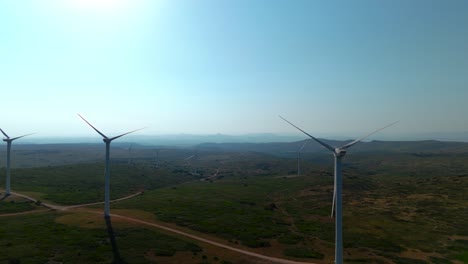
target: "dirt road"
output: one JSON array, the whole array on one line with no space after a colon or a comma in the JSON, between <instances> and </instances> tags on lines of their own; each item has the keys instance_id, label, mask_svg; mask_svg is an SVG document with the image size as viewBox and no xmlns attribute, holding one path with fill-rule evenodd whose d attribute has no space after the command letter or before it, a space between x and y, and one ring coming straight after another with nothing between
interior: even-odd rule
<instances>
[{"instance_id":1,"label":"dirt road","mask_svg":"<svg viewBox=\"0 0 468 264\"><path fill-rule=\"evenodd\" d=\"M95 205L102 204L105 202L95 202L93 203L81 204L65 206L48 204L49 203L41 203L41 205L50 209L58 210L62 211L75 208L90 206ZM129 199L142 194L144 192L138 192L136 193L128 196L113 200L110 201L111 203L124 200ZM38 201L32 197L18 193L14 192L11 192L12 194L25 198L34 202Z\"/></svg>"},{"instance_id":2,"label":"dirt road","mask_svg":"<svg viewBox=\"0 0 468 264\"><path fill-rule=\"evenodd\" d=\"M249 251L237 248L221 243L198 236L191 234L175 229L154 223L141 220L121 215L115 214L111 214L111 217L119 218L127 221L137 223L154 227L168 231L174 233L187 237L206 243L220 247L250 256L270 261L274 263L289 264L315 264L310 262L301 262L283 259L268 256Z\"/></svg>"},{"instance_id":3,"label":"dirt road","mask_svg":"<svg viewBox=\"0 0 468 264\"><path fill-rule=\"evenodd\" d=\"M192 234L188 233L172 228L151 222L146 221L122 215L115 214L111 214L111 217L119 218L126 221L144 225L153 227L177 234L199 241L233 251L249 256L258 258L269 261L273 263L286 264L317 264L310 262L302 262L283 259L272 257L249 251L238 248L225 244L211 240ZM56 210L65 211L71 209L88 206L92 205L103 204L103 202L98 202L94 203L83 204L75 205L65 206L46 204L48 203L42 203L42 205L48 208ZM127 199L129 199L142 194L142 192L140 192L121 198L110 201L115 202ZM32 197L18 193L12 191L12 194L28 199L34 202L38 201ZM15 214L7 214L9 215L26 214L24 213L17 213ZM96 213L100 213L102 212L90 211L86 211L89 212Z\"/></svg>"}]
</instances>

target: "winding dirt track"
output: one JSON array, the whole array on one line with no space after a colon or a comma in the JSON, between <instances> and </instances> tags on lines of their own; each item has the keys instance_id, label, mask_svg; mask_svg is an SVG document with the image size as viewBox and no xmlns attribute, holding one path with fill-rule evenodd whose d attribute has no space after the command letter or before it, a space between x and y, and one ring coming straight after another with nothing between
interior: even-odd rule
<instances>
[{"instance_id":1,"label":"winding dirt track","mask_svg":"<svg viewBox=\"0 0 468 264\"><path fill-rule=\"evenodd\" d=\"M47 204L49 203L41 203L41 205L50 209L58 210L62 211L75 208L90 206L95 205L102 204L105 202L96 202L92 203L82 204L66 206ZM129 199L142 194L144 192L138 192L136 193L128 196L113 200L109 201L112 202L110 203L124 200ZM32 197L18 193L14 192L11 192L12 194L25 198L34 202L38 201Z\"/></svg>"},{"instance_id":2,"label":"winding dirt track","mask_svg":"<svg viewBox=\"0 0 468 264\"><path fill-rule=\"evenodd\" d=\"M154 223L141 220L121 215L111 214L112 217L123 219L127 221L137 223L154 227L191 238L199 241L220 247L233 251L247 255L266 260L271 261L275 263L290 264L313 264L315 263L293 261L289 260L272 257L245 250L237 248L224 244L207 239L191 234L175 229Z\"/></svg>"},{"instance_id":3,"label":"winding dirt track","mask_svg":"<svg viewBox=\"0 0 468 264\"><path fill-rule=\"evenodd\" d=\"M119 218L126 221L140 224L153 227L167 231L209 244L250 256L273 262L273 263L288 264L317 264L310 262L302 262L289 260L273 257L268 256L253 252L241 249L225 244L211 240L195 235L188 233L172 228L151 222L146 221L122 215L115 214L111 214L111 217ZM97 202L93 203L75 205L65 206L46 204L48 203L42 203L42 205L50 209L64 211L71 209L99 204L103 204L105 202ZM110 201L112 202L123 201L121 200L129 199L142 194L142 192L140 192L121 198ZM12 191L12 194L25 198L34 202L38 201L32 197L18 193ZM20 213L6 214L0 216L6 216L26 214L33 212L24 212ZM88 212L97 213L101 213L94 211L86 211ZM44 212L43 210L40 212ZM38 212L40 211L33 211Z\"/></svg>"}]
</instances>

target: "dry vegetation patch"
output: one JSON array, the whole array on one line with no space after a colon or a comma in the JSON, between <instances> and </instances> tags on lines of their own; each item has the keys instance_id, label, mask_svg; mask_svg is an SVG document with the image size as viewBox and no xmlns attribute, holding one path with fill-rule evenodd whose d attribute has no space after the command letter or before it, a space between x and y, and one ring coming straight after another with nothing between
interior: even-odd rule
<instances>
[{"instance_id":1,"label":"dry vegetation patch","mask_svg":"<svg viewBox=\"0 0 468 264\"><path fill-rule=\"evenodd\" d=\"M56 218L55 222L66 225L78 227L83 228L88 228L92 229L97 228L105 228L105 222L102 215L88 212L80 212L76 211L74 212L65 214Z\"/></svg>"}]
</instances>

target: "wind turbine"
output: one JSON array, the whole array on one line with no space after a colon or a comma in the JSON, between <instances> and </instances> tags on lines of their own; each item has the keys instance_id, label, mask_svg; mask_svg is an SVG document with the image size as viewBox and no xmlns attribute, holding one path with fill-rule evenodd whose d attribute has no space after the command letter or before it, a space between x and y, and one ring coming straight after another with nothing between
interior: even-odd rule
<instances>
[{"instance_id":1,"label":"wind turbine","mask_svg":"<svg viewBox=\"0 0 468 264\"><path fill-rule=\"evenodd\" d=\"M300 176L300 167L301 155L301 151L303 150L307 143L307 141L305 141L305 142L297 152L297 157L298 161L297 166L297 176Z\"/></svg>"},{"instance_id":2,"label":"wind turbine","mask_svg":"<svg viewBox=\"0 0 468 264\"><path fill-rule=\"evenodd\" d=\"M160 162L160 152L163 152L167 150L167 149L156 148L154 149L155 151L155 155L154 166L155 168L159 168Z\"/></svg>"},{"instance_id":3,"label":"wind turbine","mask_svg":"<svg viewBox=\"0 0 468 264\"><path fill-rule=\"evenodd\" d=\"M110 148L110 143L114 140L123 136L140 130L144 128L137 129L111 138L109 138L98 130L79 114L78 114L80 118L84 121L99 134L103 137L103 140L106 145L106 154L105 175L105 204L104 217L109 219L110 215L110 170L109 166Z\"/></svg>"},{"instance_id":4,"label":"wind turbine","mask_svg":"<svg viewBox=\"0 0 468 264\"><path fill-rule=\"evenodd\" d=\"M362 137L344 145L341 147L333 147L318 139L309 134L297 126L287 120L281 116L278 116L282 119L314 140L321 145L332 152L334 156L334 189L333 206L336 199L336 206L334 209L332 205L332 217L333 215L333 210L335 210L335 264L343 264L343 252L342 229L342 159L346 154L347 149L371 135L380 131L398 122L398 121L392 123L384 127L370 133Z\"/></svg>"},{"instance_id":5,"label":"wind turbine","mask_svg":"<svg viewBox=\"0 0 468 264\"><path fill-rule=\"evenodd\" d=\"M194 173L193 168L191 166L192 164L191 163L192 159L196 156L194 155L196 154L192 155L184 159L184 161L187 161L187 164L186 164L189 168L193 169L192 170L191 174L193 175Z\"/></svg>"},{"instance_id":6,"label":"wind turbine","mask_svg":"<svg viewBox=\"0 0 468 264\"><path fill-rule=\"evenodd\" d=\"M156 148L155 151L155 158L154 165L157 169L159 166L159 157L160 149Z\"/></svg>"},{"instance_id":7,"label":"wind turbine","mask_svg":"<svg viewBox=\"0 0 468 264\"><path fill-rule=\"evenodd\" d=\"M10 138L1 128L0 130L5 137L3 140L4 141L7 143L7 159L6 178L6 196L9 196L11 192L10 173L10 155L12 142L17 139L30 135L34 134L35 133L28 134L13 138Z\"/></svg>"},{"instance_id":8,"label":"wind turbine","mask_svg":"<svg viewBox=\"0 0 468 264\"><path fill-rule=\"evenodd\" d=\"M130 166L132 162L132 148L134 144L132 143L128 149L129 150L128 157L128 166Z\"/></svg>"}]
</instances>

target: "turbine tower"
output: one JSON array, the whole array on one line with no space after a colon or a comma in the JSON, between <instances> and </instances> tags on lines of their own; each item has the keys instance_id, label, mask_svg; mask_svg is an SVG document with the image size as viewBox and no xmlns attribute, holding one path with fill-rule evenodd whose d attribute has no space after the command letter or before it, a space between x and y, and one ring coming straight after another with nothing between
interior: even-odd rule
<instances>
[{"instance_id":1,"label":"turbine tower","mask_svg":"<svg viewBox=\"0 0 468 264\"><path fill-rule=\"evenodd\" d=\"M103 140L106 145L106 153L105 174L105 204L104 217L109 219L110 215L110 172L109 161L110 153L109 155L110 149L110 143L114 140L128 134L141 130L142 128L128 132L125 133L111 138L108 137L102 133L92 125L84 118L79 114L78 114L80 118L84 121L99 134L103 137Z\"/></svg>"},{"instance_id":2,"label":"turbine tower","mask_svg":"<svg viewBox=\"0 0 468 264\"><path fill-rule=\"evenodd\" d=\"M157 148L153 149L155 150L155 154L154 165L155 168L159 168L160 164L160 153L161 151L165 151L165 149Z\"/></svg>"},{"instance_id":3,"label":"turbine tower","mask_svg":"<svg viewBox=\"0 0 468 264\"><path fill-rule=\"evenodd\" d=\"M35 133L29 134L28 134L13 138L10 138L1 128L0 130L5 137L3 140L4 141L7 143L7 157L6 180L6 196L10 195L11 191L10 172L10 155L12 142L17 139L30 135L34 134Z\"/></svg>"},{"instance_id":4,"label":"turbine tower","mask_svg":"<svg viewBox=\"0 0 468 264\"><path fill-rule=\"evenodd\" d=\"M155 151L155 159L154 164L157 169L159 166L159 155L160 149L156 148Z\"/></svg>"},{"instance_id":5,"label":"turbine tower","mask_svg":"<svg viewBox=\"0 0 468 264\"><path fill-rule=\"evenodd\" d=\"M343 251L342 228L342 159L346 154L347 149L371 135L380 131L398 122L398 121L392 123L384 127L372 132L341 147L333 147L318 139L309 134L297 126L287 120L281 116L278 116L282 119L311 138L324 147L333 153L335 162L334 163L334 184L333 207L336 199L336 206L334 209L332 206L332 216L335 209L335 264L343 264Z\"/></svg>"},{"instance_id":6,"label":"turbine tower","mask_svg":"<svg viewBox=\"0 0 468 264\"><path fill-rule=\"evenodd\" d=\"M301 151L303 150L307 143L307 141L305 141L305 142L297 152L297 157L298 161L297 166L297 176L300 176L301 172L300 171L300 167L301 155Z\"/></svg>"},{"instance_id":7,"label":"turbine tower","mask_svg":"<svg viewBox=\"0 0 468 264\"><path fill-rule=\"evenodd\" d=\"M128 165L129 167L132 163L132 148L134 144L132 143L128 149L129 153L128 154Z\"/></svg>"}]
</instances>

